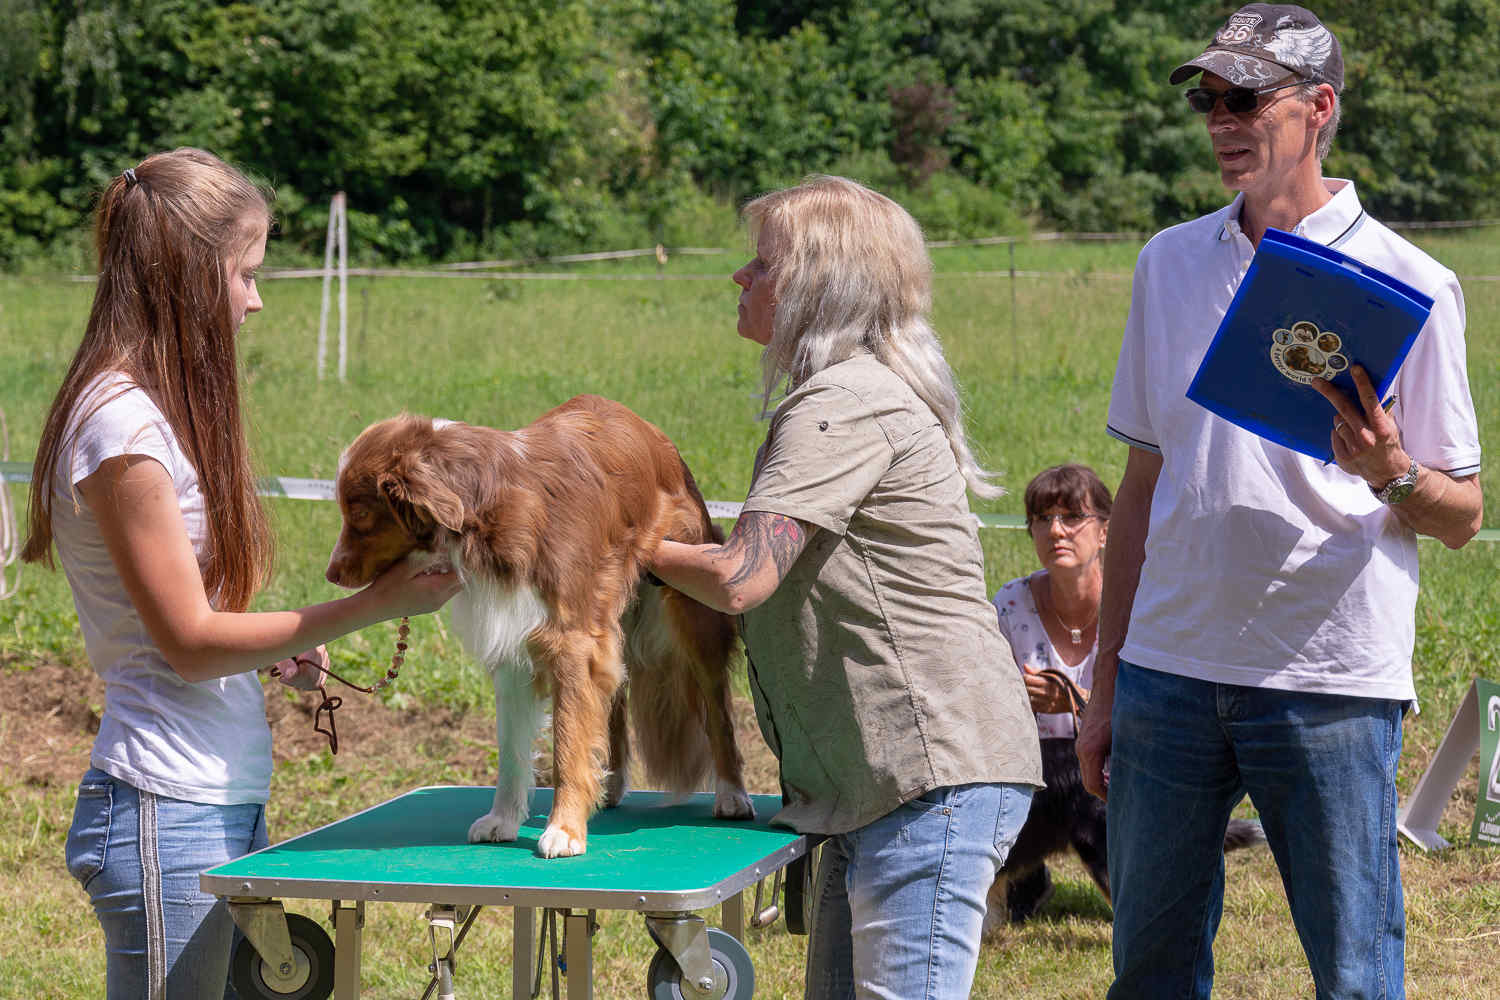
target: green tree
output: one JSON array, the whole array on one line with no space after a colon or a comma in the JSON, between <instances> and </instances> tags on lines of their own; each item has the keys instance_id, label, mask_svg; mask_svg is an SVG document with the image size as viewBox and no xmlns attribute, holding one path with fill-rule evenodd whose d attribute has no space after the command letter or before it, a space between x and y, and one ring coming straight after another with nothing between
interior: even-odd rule
<instances>
[{"instance_id":1,"label":"green tree","mask_svg":"<svg viewBox=\"0 0 1500 1000\"><path fill-rule=\"evenodd\" d=\"M1469 219L1495 216L1500 185L1500 92L1495 73L1500 61L1500 3L1495 0L1440 0L1418 7L1390 0L1334 0L1318 11L1337 33L1344 48L1346 75L1342 126L1328 163L1328 172L1356 179L1363 199L1375 214L1395 219Z\"/></svg>"},{"instance_id":2,"label":"green tree","mask_svg":"<svg viewBox=\"0 0 1500 1000\"><path fill-rule=\"evenodd\" d=\"M1219 0L792 0L516 0L503 4L456 0L0 0L0 267L61 247L75 253L97 190L124 167L154 149L187 144L206 146L276 186L283 241L314 256L322 243L329 195L347 191L356 252L398 259L477 253L541 253L662 239L688 240L730 214L719 207L820 170L846 170L901 197L935 234L976 235L1025 216L1069 229L1154 229L1224 203L1202 122L1164 81L1171 67L1198 52L1229 9ZM1493 70L1500 58L1500 0L1437 0L1419 10L1397 0L1330 0L1318 10L1344 41L1347 62L1344 124L1326 170L1354 178L1375 214L1395 219L1491 217L1500 212L1500 110Z\"/></svg>"}]
</instances>

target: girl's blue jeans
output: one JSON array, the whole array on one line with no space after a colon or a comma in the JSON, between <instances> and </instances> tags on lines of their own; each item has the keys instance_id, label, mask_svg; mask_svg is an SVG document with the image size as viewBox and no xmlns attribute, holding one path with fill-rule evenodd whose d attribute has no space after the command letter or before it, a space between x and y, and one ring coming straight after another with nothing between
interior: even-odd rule
<instances>
[{"instance_id":1,"label":"girl's blue jeans","mask_svg":"<svg viewBox=\"0 0 1500 1000\"><path fill-rule=\"evenodd\" d=\"M144 792L97 769L89 769L80 783L73 821L66 843L67 868L88 894L105 935L108 1000L234 997L226 982L235 929L224 902L199 890L199 876L202 871L267 845L263 805L255 804L223 806L189 802Z\"/></svg>"}]
</instances>

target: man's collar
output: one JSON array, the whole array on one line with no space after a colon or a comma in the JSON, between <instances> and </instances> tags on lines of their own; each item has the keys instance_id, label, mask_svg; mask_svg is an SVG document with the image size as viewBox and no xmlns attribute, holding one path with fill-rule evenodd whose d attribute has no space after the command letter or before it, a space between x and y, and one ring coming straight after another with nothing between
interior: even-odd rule
<instances>
[{"instance_id":1,"label":"man's collar","mask_svg":"<svg viewBox=\"0 0 1500 1000\"><path fill-rule=\"evenodd\" d=\"M1217 241L1222 242L1230 240L1242 232L1239 221L1244 199L1244 192L1237 192L1233 201L1223 210L1224 216L1216 236Z\"/></svg>"},{"instance_id":2,"label":"man's collar","mask_svg":"<svg viewBox=\"0 0 1500 1000\"><path fill-rule=\"evenodd\" d=\"M1322 206L1304 218L1293 230L1294 234L1334 248L1349 239L1364 221L1365 215L1352 181L1336 178L1324 178L1324 184L1332 197ZM1239 192L1224 212L1224 219L1217 232L1217 241L1228 240L1242 232L1239 221L1244 199L1243 192Z\"/></svg>"},{"instance_id":3,"label":"man's collar","mask_svg":"<svg viewBox=\"0 0 1500 1000\"><path fill-rule=\"evenodd\" d=\"M1345 241L1355 232L1364 220L1364 213L1352 181L1328 177L1324 182L1332 197L1321 207L1303 219L1295 230L1295 234L1333 248Z\"/></svg>"}]
</instances>

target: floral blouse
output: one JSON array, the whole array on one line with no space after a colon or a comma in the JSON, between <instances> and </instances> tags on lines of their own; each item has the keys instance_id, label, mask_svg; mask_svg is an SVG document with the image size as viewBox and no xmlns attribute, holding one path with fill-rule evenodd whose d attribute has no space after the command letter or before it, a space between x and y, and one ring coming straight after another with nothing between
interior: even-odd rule
<instances>
[{"instance_id":1,"label":"floral blouse","mask_svg":"<svg viewBox=\"0 0 1500 1000\"><path fill-rule=\"evenodd\" d=\"M1093 687L1093 673L1097 644L1092 645L1085 659L1076 665L1068 666L1054 647L1042 621L1030 584L1030 579L1046 571L1039 570L1029 576L1010 580L994 595L992 602L997 611L1000 630L1011 646L1017 666L1034 670L1057 669L1087 691ZM1071 713L1036 713L1039 738L1076 738L1076 732Z\"/></svg>"}]
</instances>

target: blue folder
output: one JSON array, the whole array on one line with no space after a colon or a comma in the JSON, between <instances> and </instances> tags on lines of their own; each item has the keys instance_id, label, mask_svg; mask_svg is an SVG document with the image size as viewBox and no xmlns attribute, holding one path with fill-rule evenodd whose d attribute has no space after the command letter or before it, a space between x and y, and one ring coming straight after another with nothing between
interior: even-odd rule
<instances>
[{"instance_id":1,"label":"blue folder","mask_svg":"<svg viewBox=\"0 0 1500 1000\"><path fill-rule=\"evenodd\" d=\"M1273 228L1267 230L1188 390L1186 396L1221 417L1268 440L1326 462L1332 459L1330 435L1337 411L1309 385L1314 378L1328 379L1358 399L1348 367L1359 363L1368 372L1382 400L1426 320L1434 300L1397 279L1326 246Z\"/></svg>"}]
</instances>

